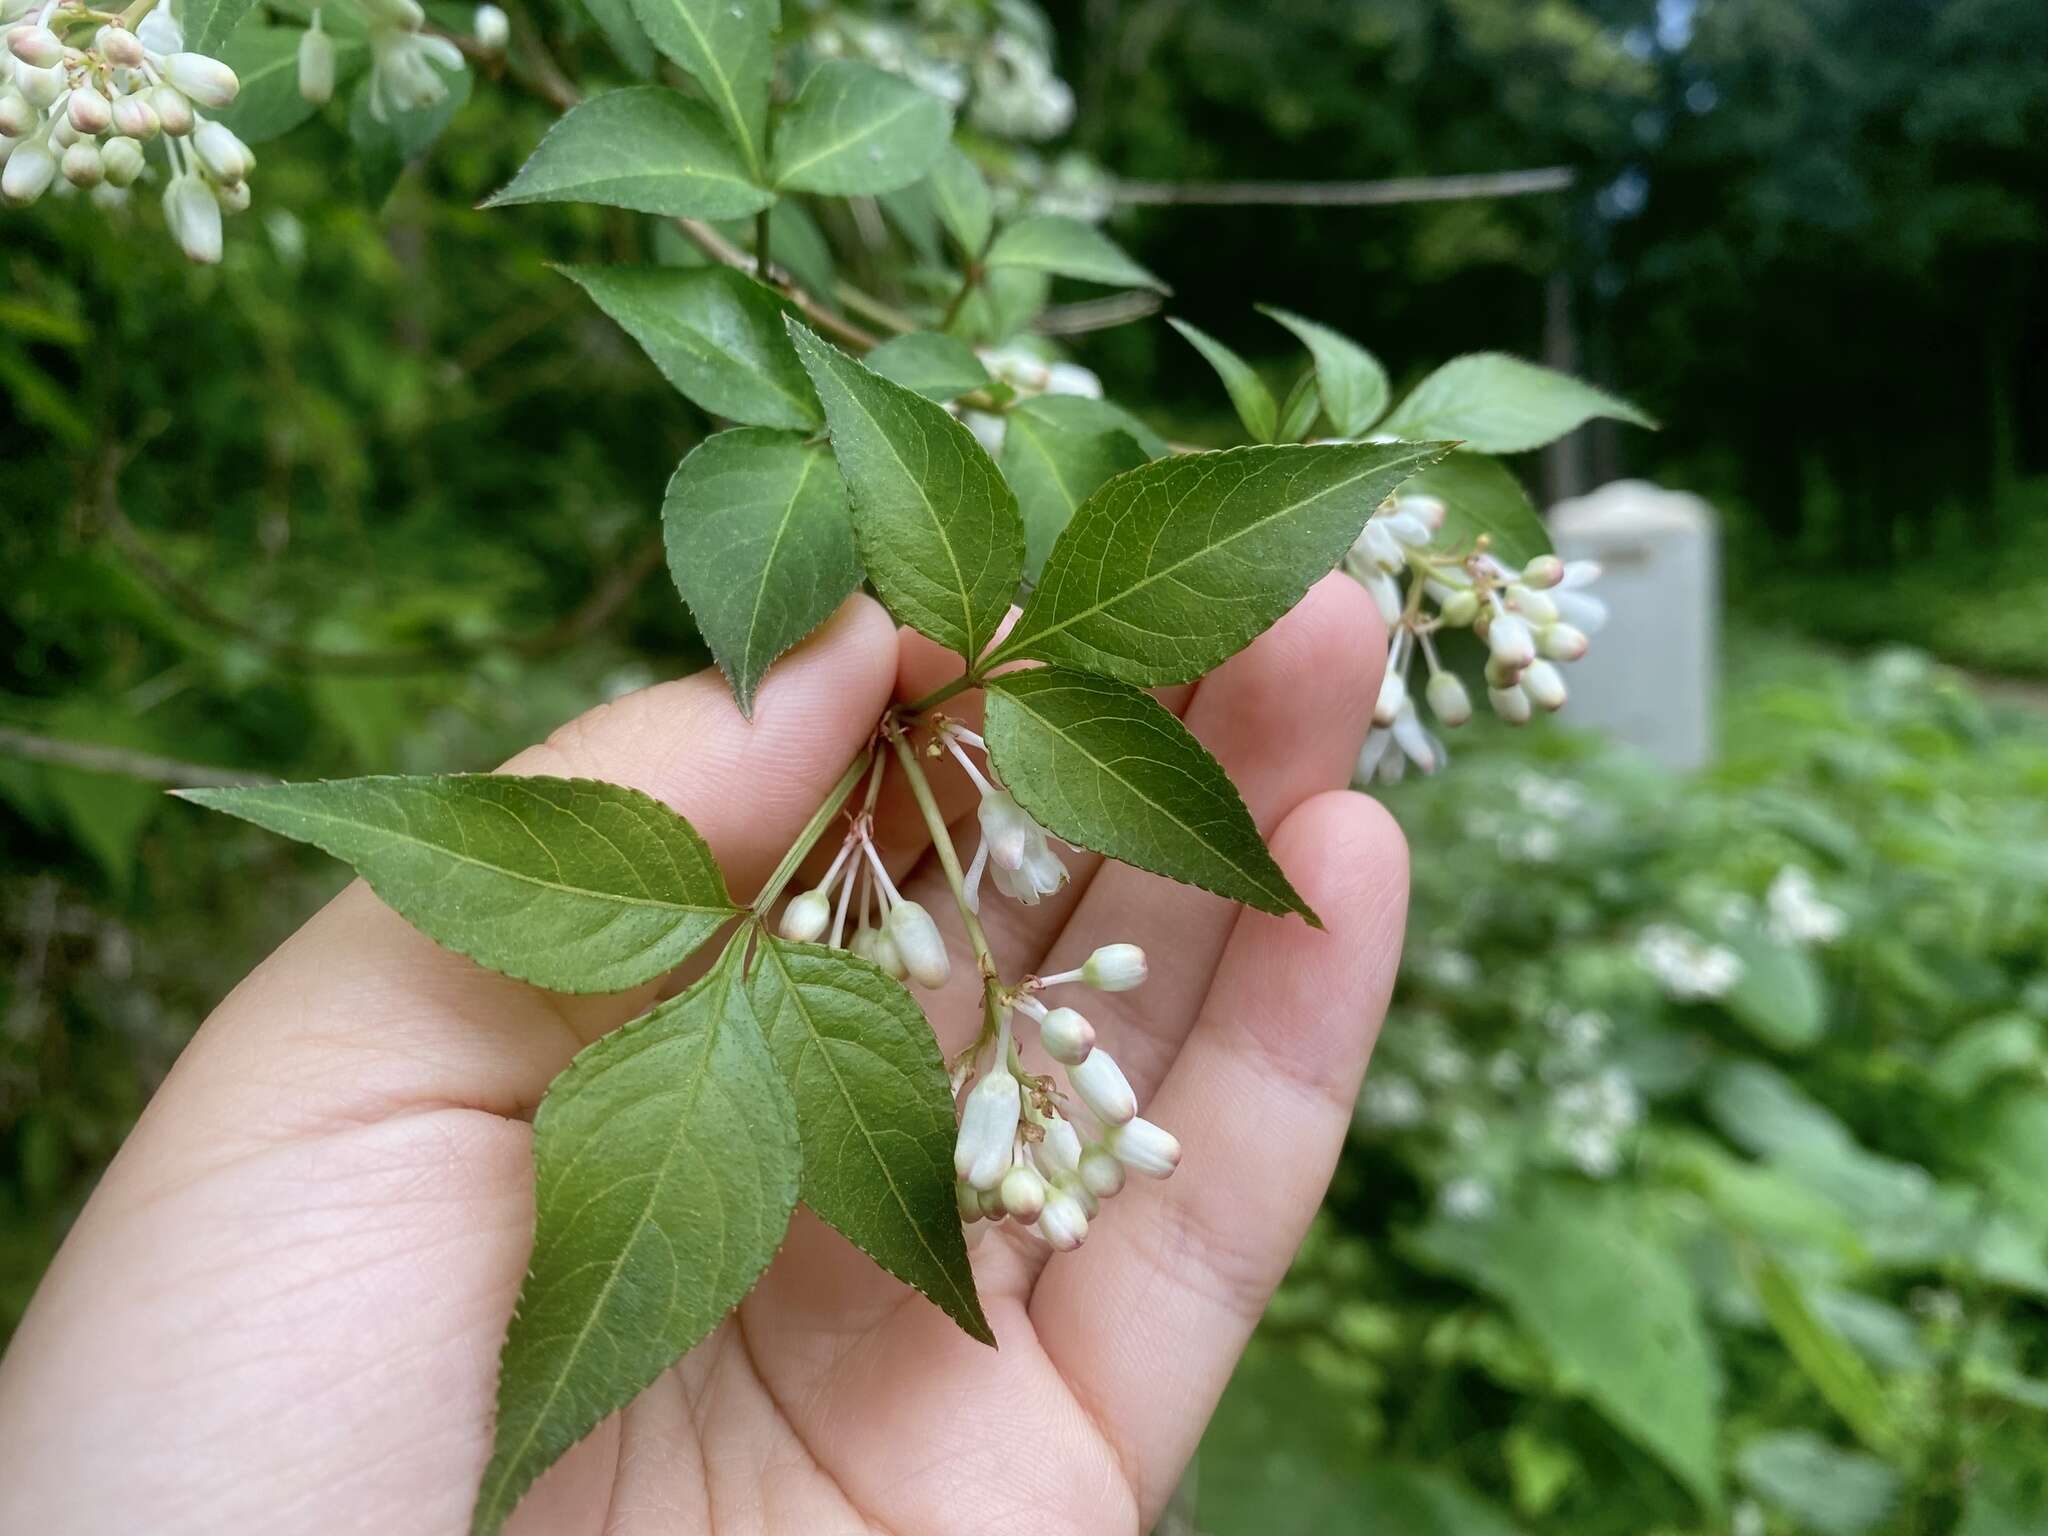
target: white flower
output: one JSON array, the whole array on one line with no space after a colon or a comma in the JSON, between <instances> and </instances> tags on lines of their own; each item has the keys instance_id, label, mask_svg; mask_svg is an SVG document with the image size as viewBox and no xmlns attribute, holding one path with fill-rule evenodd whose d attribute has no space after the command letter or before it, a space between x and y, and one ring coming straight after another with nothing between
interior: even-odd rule
<instances>
[{"instance_id":1,"label":"white flower","mask_svg":"<svg viewBox=\"0 0 2048 1536\"><path fill-rule=\"evenodd\" d=\"M448 93L446 74L460 71L464 64L459 50L450 40L392 26L380 26L371 31L372 68L369 86L370 113L378 122L387 122L394 116L424 110L442 101Z\"/></svg>"},{"instance_id":2,"label":"white flower","mask_svg":"<svg viewBox=\"0 0 2048 1536\"><path fill-rule=\"evenodd\" d=\"M1484 1180L1469 1175L1452 1179L1440 1191L1438 1201L1445 1217L1457 1221L1479 1220L1490 1214L1495 1204L1493 1190Z\"/></svg>"},{"instance_id":3,"label":"white flower","mask_svg":"<svg viewBox=\"0 0 2048 1536\"><path fill-rule=\"evenodd\" d=\"M508 14L497 5L485 3L477 6L473 21L473 34L479 46L490 53L498 53L504 50L509 40L510 27Z\"/></svg>"},{"instance_id":4,"label":"white flower","mask_svg":"<svg viewBox=\"0 0 2048 1536\"><path fill-rule=\"evenodd\" d=\"M1048 1117L1043 1126L1043 1136L1037 1146L1036 1155L1041 1165L1057 1179L1075 1175L1084 1159L1084 1149L1070 1121L1056 1114Z\"/></svg>"},{"instance_id":5,"label":"white flower","mask_svg":"<svg viewBox=\"0 0 2048 1536\"><path fill-rule=\"evenodd\" d=\"M1079 1064L1069 1067L1066 1074L1071 1088L1084 1105L1105 1125L1116 1126L1132 1120L1137 1108L1135 1093L1121 1069L1107 1051L1098 1047L1092 1050Z\"/></svg>"},{"instance_id":6,"label":"white flower","mask_svg":"<svg viewBox=\"0 0 2048 1536\"><path fill-rule=\"evenodd\" d=\"M172 177L163 194L163 205L166 222L174 238L189 259L204 264L218 264L223 254L221 206L211 186L201 177L188 173Z\"/></svg>"},{"instance_id":7,"label":"white flower","mask_svg":"<svg viewBox=\"0 0 2048 1536\"><path fill-rule=\"evenodd\" d=\"M1114 992L1132 989L1143 983L1148 975L1147 959L1142 948L1131 943L1115 943L1097 947L1080 968L1080 978L1084 984L1101 991Z\"/></svg>"},{"instance_id":8,"label":"white flower","mask_svg":"<svg viewBox=\"0 0 2048 1536\"><path fill-rule=\"evenodd\" d=\"M333 96L336 80L336 53L332 40L321 27L320 12L316 8L310 27L300 37L297 59L297 88L302 99L317 106L326 104Z\"/></svg>"},{"instance_id":9,"label":"white flower","mask_svg":"<svg viewBox=\"0 0 2048 1536\"><path fill-rule=\"evenodd\" d=\"M174 5L167 0L153 8L136 27L135 34L148 52L165 55L176 54L184 48L182 31L174 15Z\"/></svg>"},{"instance_id":10,"label":"white flower","mask_svg":"<svg viewBox=\"0 0 2048 1536\"><path fill-rule=\"evenodd\" d=\"M1370 1129L1395 1130L1411 1127L1421 1120L1426 1108L1421 1093L1412 1081L1398 1073L1381 1070L1369 1076L1362 1091L1359 1107L1359 1117Z\"/></svg>"},{"instance_id":11,"label":"white flower","mask_svg":"<svg viewBox=\"0 0 2048 1536\"><path fill-rule=\"evenodd\" d=\"M1001 1180L1000 1194L1006 1213L1017 1221L1027 1224L1038 1219L1048 1199L1048 1188L1044 1179L1034 1169L1020 1164L1011 1167Z\"/></svg>"},{"instance_id":12,"label":"white flower","mask_svg":"<svg viewBox=\"0 0 2048 1536\"><path fill-rule=\"evenodd\" d=\"M1040 1041L1047 1054L1055 1061L1068 1066L1076 1065L1085 1059L1094 1047L1095 1031L1087 1019L1074 1009L1063 1007L1050 1010L1040 1022Z\"/></svg>"},{"instance_id":13,"label":"white flower","mask_svg":"<svg viewBox=\"0 0 2048 1536\"><path fill-rule=\"evenodd\" d=\"M1609 610L1603 600L1586 594L1583 590L1599 578L1602 568L1591 560L1575 560L1564 564L1561 577L1549 594L1561 622L1572 626L1584 636L1596 635L1606 622Z\"/></svg>"},{"instance_id":14,"label":"white flower","mask_svg":"<svg viewBox=\"0 0 2048 1536\"><path fill-rule=\"evenodd\" d=\"M1082 1156L1078 1172L1083 1187L1099 1199L1108 1199L1121 1191L1126 1181L1125 1166L1106 1146L1099 1145L1088 1148Z\"/></svg>"},{"instance_id":15,"label":"white flower","mask_svg":"<svg viewBox=\"0 0 2048 1536\"><path fill-rule=\"evenodd\" d=\"M1810 874L1800 866L1788 865L1781 868L1767 891L1766 900L1771 930L1781 941L1799 944L1829 945L1839 939L1847 928L1847 913L1822 899Z\"/></svg>"},{"instance_id":16,"label":"white flower","mask_svg":"<svg viewBox=\"0 0 2048 1536\"><path fill-rule=\"evenodd\" d=\"M1058 1188L1049 1195L1037 1222L1038 1231L1056 1250L1069 1251L1078 1248L1087 1236L1089 1221L1086 1211L1078 1197L1070 1190Z\"/></svg>"},{"instance_id":17,"label":"white flower","mask_svg":"<svg viewBox=\"0 0 2048 1536\"><path fill-rule=\"evenodd\" d=\"M968 1094L962 1112L954 1156L955 1173L981 1191L997 1190L1013 1161L1014 1142L1021 1112L1021 1091L1017 1080L1000 1061Z\"/></svg>"},{"instance_id":18,"label":"white flower","mask_svg":"<svg viewBox=\"0 0 2048 1536\"><path fill-rule=\"evenodd\" d=\"M791 899L785 908L779 930L782 937L794 942L807 943L814 942L823 935L831 918L831 906L828 893L823 887L807 891Z\"/></svg>"},{"instance_id":19,"label":"white flower","mask_svg":"<svg viewBox=\"0 0 2048 1536\"><path fill-rule=\"evenodd\" d=\"M239 82L233 71L219 60L198 53L182 52L170 55L162 69L165 80L191 101L210 110L219 110L231 104L239 92Z\"/></svg>"},{"instance_id":20,"label":"white flower","mask_svg":"<svg viewBox=\"0 0 2048 1536\"><path fill-rule=\"evenodd\" d=\"M1724 946L1711 944L1683 929L1659 923L1643 930L1636 949L1639 963L1655 977L1674 1000L1690 1002L1722 997L1740 981L1744 968L1739 955Z\"/></svg>"},{"instance_id":21,"label":"white flower","mask_svg":"<svg viewBox=\"0 0 2048 1536\"><path fill-rule=\"evenodd\" d=\"M916 901L898 900L885 917L884 931L892 942L910 978L922 986L934 990L944 986L950 975L950 961L944 941L929 913Z\"/></svg>"},{"instance_id":22,"label":"white flower","mask_svg":"<svg viewBox=\"0 0 2048 1536\"><path fill-rule=\"evenodd\" d=\"M1134 1118L1106 1133L1104 1144L1117 1160L1132 1171L1154 1178L1167 1178L1176 1168L1181 1155L1181 1148L1176 1138L1159 1126L1142 1118Z\"/></svg>"}]
</instances>

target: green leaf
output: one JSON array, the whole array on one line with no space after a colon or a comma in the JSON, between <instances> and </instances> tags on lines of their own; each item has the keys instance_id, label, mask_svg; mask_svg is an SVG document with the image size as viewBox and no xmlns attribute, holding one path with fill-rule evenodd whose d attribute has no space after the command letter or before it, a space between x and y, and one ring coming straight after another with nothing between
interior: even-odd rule
<instances>
[{"instance_id":1,"label":"green leaf","mask_svg":"<svg viewBox=\"0 0 2048 1536\"><path fill-rule=\"evenodd\" d=\"M817 67L776 125L774 182L777 187L840 196L882 193L915 182L927 174L947 148L951 126L950 114L942 102L898 77L864 64L835 59Z\"/></svg>"},{"instance_id":2,"label":"green leaf","mask_svg":"<svg viewBox=\"0 0 2048 1536\"><path fill-rule=\"evenodd\" d=\"M1244 646L1298 602L1310 585L1334 568L1379 503L1403 481L1447 452L1446 444L1328 444L1257 446L1157 460L1111 480L1086 499L1052 549L1039 582L998 657L1035 658L1107 675L1144 687L1192 680Z\"/></svg>"},{"instance_id":3,"label":"green leaf","mask_svg":"<svg viewBox=\"0 0 2048 1536\"><path fill-rule=\"evenodd\" d=\"M1518 478L1501 462L1483 454L1454 453L1416 475L1402 490L1439 497L1446 506L1445 522L1432 544L1446 550L1469 550L1483 534L1490 541L1491 551L1506 564L1517 567L1553 550L1547 530Z\"/></svg>"},{"instance_id":4,"label":"green leaf","mask_svg":"<svg viewBox=\"0 0 2048 1536\"><path fill-rule=\"evenodd\" d=\"M782 325L789 306L772 290L742 272L721 265L698 268L566 266L560 269L637 341L671 384L705 411L744 424L813 430L823 425L823 411Z\"/></svg>"},{"instance_id":5,"label":"green leaf","mask_svg":"<svg viewBox=\"0 0 2048 1536\"><path fill-rule=\"evenodd\" d=\"M651 39L636 14L630 0L557 0L557 5L567 13L580 8L596 25L615 54L633 76L645 80L653 75L656 63L656 53Z\"/></svg>"},{"instance_id":6,"label":"green leaf","mask_svg":"<svg viewBox=\"0 0 2048 1536\"><path fill-rule=\"evenodd\" d=\"M1201 352L1221 379L1242 423L1255 441L1265 443L1274 439L1278 423L1278 408L1269 390L1245 360L1229 347L1194 326L1170 316L1167 321Z\"/></svg>"},{"instance_id":7,"label":"green leaf","mask_svg":"<svg viewBox=\"0 0 2048 1536\"><path fill-rule=\"evenodd\" d=\"M1014 595L1024 566L1024 532L1015 497L971 433L936 403L881 377L790 319L788 328L825 409L835 456L851 493L854 530L867 575L897 619L971 660L987 645Z\"/></svg>"},{"instance_id":8,"label":"green leaf","mask_svg":"<svg viewBox=\"0 0 2048 1536\"><path fill-rule=\"evenodd\" d=\"M181 797L318 847L352 865L387 904L435 941L505 975L562 992L616 992L668 972L736 912L709 848L686 820L640 791L592 780L496 775L389 776L260 787L185 790Z\"/></svg>"},{"instance_id":9,"label":"green leaf","mask_svg":"<svg viewBox=\"0 0 2048 1536\"><path fill-rule=\"evenodd\" d=\"M1539 447L1561 437L1593 417L1608 417L1651 429L1657 424L1631 404L1572 377L1504 354L1474 353L1451 360L1425 378L1380 425L1379 432L1403 439L1456 438L1469 450L1490 453L1514 453Z\"/></svg>"},{"instance_id":10,"label":"green leaf","mask_svg":"<svg viewBox=\"0 0 2048 1536\"><path fill-rule=\"evenodd\" d=\"M226 109L212 115L249 144L258 144L280 137L318 113L320 107L301 96L298 86L298 52L305 30L297 27L252 24L238 28L218 56L234 71L240 84L235 99ZM337 80L348 79L367 58L362 40L333 35Z\"/></svg>"},{"instance_id":11,"label":"green leaf","mask_svg":"<svg viewBox=\"0 0 2048 1536\"><path fill-rule=\"evenodd\" d=\"M1515 1208L1478 1221L1435 1217L1412 1239L1412 1249L1430 1266L1463 1276L1499 1301L1548 1353L1563 1384L1585 1396L1620 1430L1659 1458L1708 1508L1719 1508L1718 1419L1721 1373L1684 1263L1647 1229L1639 1201L1616 1193L1592 1194L1543 1183Z\"/></svg>"},{"instance_id":12,"label":"green leaf","mask_svg":"<svg viewBox=\"0 0 2048 1536\"><path fill-rule=\"evenodd\" d=\"M1067 216L1033 215L1018 220L1003 229L988 250L985 261L991 267L1021 267L1112 287L1152 289L1161 293L1171 293L1169 286L1131 259L1119 246L1092 226Z\"/></svg>"},{"instance_id":13,"label":"green leaf","mask_svg":"<svg viewBox=\"0 0 2048 1536\"><path fill-rule=\"evenodd\" d=\"M1259 306L1260 311L1295 334L1308 348L1314 360L1317 384L1325 411L1341 436L1362 436L1385 409L1391 389L1385 370L1373 354L1330 328L1273 306Z\"/></svg>"},{"instance_id":14,"label":"green leaf","mask_svg":"<svg viewBox=\"0 0 2048 1536\"><path fill-rule=\"evenodd\" d=\"M536 1225L534 1249L502 1353L494 1447L471 1522L474 1536L496 1533L533 1480L603 1418L624 1405L710 1332L755 1283L782 1241L799 1191L800 1155L794 1108L752 1012L740 974L744 937L729 947L719 966L688 991L586 1048L550 1086L535 1117Z\"/></svg>"},{"instance_id":15,"label":"green leaf","mask_svg":"<svg viewBox=\"0 0 2048 1536\"><path fill-rule=\"evenodd\" d=\"M757 688L771 663L830 615L860 582L861 570L849 519L845 486L828 450L796 433L750 428L714 434L685 457L669 484L662 512L670 572L744 713L750 717Z\"/></svg>"},{"instance_id":16,"label":"green leaf","mask_svg":"<svg viewBox=\"0 0 2048 1536\"><path fill-rule=\"evenodd\" d=\"M765 1037L794 1099L803 1148L802 1199L812 1210L888 1271L933 1301L971 1336L991 1346L995 1341L975 1290L955 1197L952 1158L956 1124L947 1070L930 1026L907 991L876 966L835 949L765 940L750 980L750 997Z\"/></svg>"},{"instance_id":17,"label":"green leaf","mask_svg":"<svg viewBox=\"0 0 2048 1536\"><path fill-rule=\"evenodd\" d=\"M672 90L650 84L597 95L573 108L553 125L511 183L484 203L488 207L547 202L586 202L675 217L728 218L754 213L774 202L774 193L753 184L742 154L708 108Z\"/></svg>"},{"instance_id":18,"label":"green leaf","mask_svg":"<svg viewBox=\"0 0 2048 1536\"><path fill-rule=\"evenodd\" d=\"M971 347L957 338L937 332L923 331L896 336L868 353L864 361L872 371L931 400L944 402L990 384L990 375Z\"/></svg>"},{"instance_id":19,"label":"green leaf","mask_svg":"<svg viewBox=\"0 0 2048 1536\"><path fill-rule=\"evenodd\" d=\"M1810 1431L1793 1429L1761 1435L1745 1444L1734 1460L1739 1479L1759 1499L1793 1520L1801 1531L1811 1531L1820 1536L1861 1536L1886 1521L1896 1505L1901 1481L1894 1469L1871 1457L1835 1447Z\"/></svg>"},{"instance_id":20,"label":"green leaf","mask_svg":"<svg viewBox=\"0 0 2048 1536\"><path fill-rule=\"evenodd\" d=\"M401 112L380 121L371 107L371 77L365 76L350 100L349 132L356 149L357 171L368 203L379 207L389 196L406 167L432 145L467 103L474 85L472 72L465 68L442 70L438 64L427 64L443 81L447 91L439 101L415 111Z\"/></svg>"},{"instance_id":21,"label":"green leaf","mask_svg":"<svg viewBox=\"0 0 2048 1536\"><path fill-rule=\"evenodd\" d=\"M968 260L979 259L988 242L993 224L993 200L986 180L970 158L956 146L949 146L929 173L931 200L940 220Z\"/></svg>"},{"instance_id":22,"label":"green leaf","mask_svg":"<svg viewBox=\"0 0 2048 1536\"><path fill-rule=\"evenodd\" d=\"M696 79L731 138L751 178L759 181L764 167L767 120L774 63L773 33L778 20L778 0L630 0L633 12L659 51Z\"/></svg>"},{"instance_id":23,"label":"green leaf","mask_svg":"<svg viewBox=\"0 0 2048 1536\"><path fill-rule=\"evenodd\" d=\"M1043 309L1050 291L1051 279L1044 273L1020 268L986 269L980 281L972 287L948 331L991 344L1003 342L1026 330L1035 316Z\"/></svg>"},{"instance_id":24,"label":"green leaf","mask_svg":"<svg viewBox=\"0 0 2048 1536\"><path fill-rule=\"evenodd\" d=\"M255 0L179 0L177 16L185 50L221 58L224 45L254 7Z\"/></svg>"},{"instance_id":25,"label":"green leaf","mask_svg":"<svg viewBox=\"0 0 2048 1536\"><path fill-rule=\"evenodd\" d=\"M1314 369L1302 373L1280 406L1276 436L1281 442L1300 442L1308 438L1322 411Z\"/></svg>"},{"instance_id":26,"label":"green leaf","mask_svg":"<svg viewBox=\"0 0 2048 1536\"><path fill-rule=\"evenodd\" d=\"M1753 924L1724 935L1725 941L1744 964L1740 978L1721 1000L1722 1006L1762 1041L1779 1050L1795 1051L1809 1048L1821 1038L1827 1024L1825 986L1818 967L1804 949L1773 937L1761 924Z\"/></svg>"},{"instance_id":27,"label":"green leaf","mask_svg":"<svg viewBox=\"0 0 2048 1536\"><path fill-rule=\"evenodd\" d=\"M1764 1314L1799 1368L1857 1436L1871 1450L1887 1458L1899 1455L1904 1448L1879 1384L1866 1362L1808 1303L1797 1277L1775 1260L1757 1256L1751 1267L1751 1278Z\"/></svg>"},{"instance_id":28,"label":"green leaf","mask_svg":"<svg viewBox=\"0 0 2048 1536\"><path fill-rule=\"evenodd\" d=\"M1050 667L1016 671L989 680L984 733L1003 783L1032 816L1060 839L1274 914L1297 913L1318 927L1321 923L1275 864L1238 792L1220 765L1175 716L1144 691L1107 679Z\"/></svg>"},{"instance_id":29,"label":"green leaf","mask_svg":"<svg viewBox=\"0 0 2048 1536\"><path fill-rule=\"evenodd\" d=\"M1005 414L1006 428L999 466L1018 499L1026 536L1025 579L1036 582L1054 543L1082 502L1112 476L1145 463L1150 456L1125 425L1120 411L1086 397L1043 395L1020 404Z\"/></svg>"}]
</instances>

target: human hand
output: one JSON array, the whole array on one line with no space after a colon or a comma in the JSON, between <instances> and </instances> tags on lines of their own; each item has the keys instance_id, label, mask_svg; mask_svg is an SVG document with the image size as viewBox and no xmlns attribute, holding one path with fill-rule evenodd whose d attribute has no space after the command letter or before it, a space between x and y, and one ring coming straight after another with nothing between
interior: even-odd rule
<instances>
[{"instance_id":1,"label":"human hand","mask_svg":"<svg viewBox=\"0 0 2048 1536\"><path fill-rule=\"evenodd\" d=\"M1405 850L1378 806L1343 789L1364 734L1386 646L1369 598L1340 575L1199 685L1163 694L1231 773L1290 880L1328 925L1322 932L1082 854L1067 888L1032 909L992 901L983 913L996 948L1042 971L1074 965L1101 941L1138 942L1152 961L1145 988L1092 1001L1088 1011L1155 1118L1183 1142L1179 1173L1118 1195L1081 1250L1057 1258L1007 1226L987 1233L974 1252L976 1279L1000 1348L992 1353L802 1210L762 1284L705 1342L544 1475L512 1519L512 1532L985 1531L1025 1517L1041 1532L1142 1531L1167 1500L1248 1335L1322 1196L1392 981L1405 909ZM648 1006L659 989L590 999L550 995L483 970L416 933L355 882L259 968L209 1018L151 1104L63 1247L0 1367L0 1531L462 1533L488 1452L497 1355L532 1237L531 1111L573 1052ZM890 699L926 694L960 666L858 596L770 675L748 725L714 673L665 684L591 712L508 765L512 771L601 778L647 790L689 817L740 891L763 879ZM901 884L945 923L952 902L912 807L885 801L876 820ZM975 1035L979 980L960 950L947 989L921 998L948 1053ZM973 792L934 770L950 815L972 820Z\"/></svg>"}]
</instances>

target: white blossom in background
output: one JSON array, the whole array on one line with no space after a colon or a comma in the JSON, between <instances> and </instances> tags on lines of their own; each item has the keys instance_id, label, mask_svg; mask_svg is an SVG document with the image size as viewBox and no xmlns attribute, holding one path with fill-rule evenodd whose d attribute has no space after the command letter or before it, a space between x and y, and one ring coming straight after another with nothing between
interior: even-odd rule
<instances>
[{"instance_id":1,"label":"white blossom in background","mask_svg":"<svg viewBox=\"0 0 2048 1536\"><path fill-rule=\"evenodd\" d=\"M1406 1129L1419 1123L1425 1114L1426 1104L1421 1092L1412 1079L1398 1072L1382 1069L1369 1074L1363 1086L1357 1112L1360 1123L1368 1129L1383 1131Z\"/></svg>"},{"instance_id":2,"label":"white blossom in background","mask_svg":"<svg viewBox=\"0 0 2048 1536\"><path fill-rule=\"evenodd\" d=\"M1706 1001L1724 996L1743 978L1743 961L1731 948L1708 941L1676 925L1656 924L1642 930L1636 949L1637 960L1660 984L1668 996L1680 1002Z\"/></svg>"},{"instance_id":3,"label":"white blossom in background","mask_svg":"<svg viewBox=\"0 0 2048 1536\"><path fill-rule=\"evenodd\" d=\"M368 100L371 116L380 122L435 106L449 95L448 76L464 69L463 55L450 39L424 33L425 14L417 0L362 0L368 17L371 60Z\"/></svg>"},{"instance_id":4,"label":"white blossom in background","mask_svg":"<svg viewBox=\"0 0 2048 1536\"><path fill-rule=\"evenodd\" d=\"M1553 1093L1547 1105L1545 1134L1553 1149L1580 1172L1591 1178L1609 1178L1621 1168L1628 1138L1643 1119L1643 1102L1632 1081L1619 1068L1607 1068L1592 1076L1561 1086Z\"/></svg>"},{"instance_id":5,"label":"white blossom in background","mask_svg":"<svg viewBox=\"0 0 2048 1536\"><path fill-rule=\"evenodd\" d=\"M1848 920L1846 912L1822 899L1809 871L1795 864L1780 868L1764 898L1771 933L1785 943L1826 946L1839 940L1846 931Z\"/></svg>"},{"instance_id":6,"label":"white blossom in background","mask_svg":"<svg viewBox=\"0 0 2048 1536\"><path fill-rule=\"evenodd\" d=\"M1104 397L1102 382L1092 371L1078 365L1045 356L1025 342L1010 342L1001 346L978 349L978 357L993 379L1010 387L1020 399L1046 394L1076 396L1098 400ZM1006 437L1006 417L1002 414L950 406L992 458L1001 454Z\"/></svg>"},{"instance_id":7,"label":"white blossom in background","mask_svg":"<svg viewBox=\"0 0 2048 1536\"><path fill-rule=\"evenodd\" d=\"M1467 1175L1451 1179L1442 1186L1437 1198L1439 1207L1447 1218L1456 1221L1471 1221L1483 1219L1494 1211L1496 1200L1492 1187L1480 1177Z\"/></svg>"},{"instance_id":8,"label":"white blossom in background","mask_svg":"<svg viewBox=\"0 0 2048 1536\"><path fill-rule=\"evenodd\" d=\"M1072 125L1076 104L1072 88L1058 76L1044 42L1001 29L991 35L972 63L973 90L967 109L973 126L999 137L1037 141L1058 137Z\"/></svg>"}]
</instances>

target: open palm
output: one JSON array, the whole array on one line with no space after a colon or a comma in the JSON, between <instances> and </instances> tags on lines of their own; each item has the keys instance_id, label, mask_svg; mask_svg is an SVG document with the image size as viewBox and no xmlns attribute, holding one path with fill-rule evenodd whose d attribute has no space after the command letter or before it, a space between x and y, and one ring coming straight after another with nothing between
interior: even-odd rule
<instances>
[{"instance_id":1,"label":"open palm","mask_svg":"<svg viewBox=\"0 0 2048 1536\"><path fill-rule=\"evenodd\" d=\"M1186 1149L1175 1179L1136 1184L1108 1204L1082 1250L1057 1258L1007 1226L982 1233L975 1273L1000 1348L992 1353L802 1210L756 1291L710 1338L560 1462L530 1493L508 1529L529 1533L986 1531L1026 1518L1043 1534L1143 1530L1169 1496L1243 1344L1323 1193L1391 981L1406 899L1400 836L1371 802L1343 790L1377 689L1383 636L1364 593L1332 577L1277 626L1199 685L1166 696L1235 778L1291 881L1328 925L1321 932L1083 855L1067 888L1032 910L992 898L984 918L1007 971L1063 969L1104 941L1135 941L1152 957L1147 986L1085 1004L1148 1108ZM532 1240L531 1114L548 1081L582 1045L642 1010L655 995L557 998L484 971L416 934L357 883L303 928L220 1005L162 1087L60 1253L0 1368L0 1531L462 1533L488 1450L498 1350ZM510 764L511 771L600 777L649 791L692 819L740 891L761 880L862 741L890 695L926 693L959 667L858 596L774 672L748 725L714 676L665 684L590 713ZM911 806L885 799L877 824L907 890L944 920L951 903ZM961 949L947 990L920 998L950 1053L979 1027L978 982ZM972 792L940 777L941 795L971 825Z\"/></svg>"}]
</instances>

